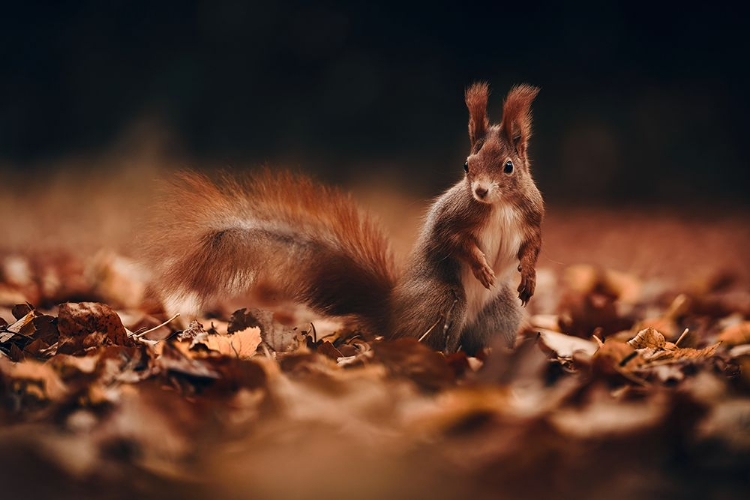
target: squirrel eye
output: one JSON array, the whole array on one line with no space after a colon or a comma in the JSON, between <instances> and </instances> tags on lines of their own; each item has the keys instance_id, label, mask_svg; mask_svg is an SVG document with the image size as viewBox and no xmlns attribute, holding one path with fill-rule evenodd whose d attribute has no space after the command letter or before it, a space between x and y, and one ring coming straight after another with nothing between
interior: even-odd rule
<instances>
[{"instance_id":1,"label":"squirrel eye","mask_svg":"<svg viewBox=\"0 0 750 500\"><path fill-rule=\"evenodd\" d=\"M467 160L464 165L464 170L467 174L469 170L468 162Z\"/></svg>"},{"instance_id":2,"label":"squirrel eye","mask_svg":"<svg viewBox=\"0 0 750 500\"><path fill-rule=\"evenodd\" d=\"M513 172L514 166L512 161L508 159L504 165L504 173L509 174L510 174Z\"/></svg>"}]
</instances>

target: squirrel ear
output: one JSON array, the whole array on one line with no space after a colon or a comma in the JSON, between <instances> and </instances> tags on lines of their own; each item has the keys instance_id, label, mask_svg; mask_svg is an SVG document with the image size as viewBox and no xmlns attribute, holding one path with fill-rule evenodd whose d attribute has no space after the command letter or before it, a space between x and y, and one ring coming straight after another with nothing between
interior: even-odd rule
<instances>
[{"instance_id":1,"label":"squirrel ear","mask_svg":"<svg viewBox=\"0 0 750 500\"><path fill-rule=\"evenodd\" d=\"M472 149L476 143L486 132L489 126L489 121L487 115L487 105L489 93L489 85L485 82L476 82L465 91L465 100L469 113L469 122L468 126L471 145Z\"/></svg>"},{"instance_id":2,"label":"squirrel ear","mask_svg":"<svg viewBox=\"0 0 750 500\"><path fill-rule=\"evenodd\" d=\"M512 144L520 156L524 156L527 148L529 138L531 137L531 103L539 92L539 88L524 84L520 84L512 88L506 97L503 108L503 114L501 126L501 132L511 145Z\"/></svg>"}]
</instances>

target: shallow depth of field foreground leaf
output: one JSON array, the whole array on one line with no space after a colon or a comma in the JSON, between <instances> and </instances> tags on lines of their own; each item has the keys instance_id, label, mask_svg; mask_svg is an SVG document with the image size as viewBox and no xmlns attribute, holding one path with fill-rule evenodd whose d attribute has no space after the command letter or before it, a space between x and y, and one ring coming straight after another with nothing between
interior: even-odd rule
<instances>
[{"instance_id":1,"label":"shallow depth of field foreground leaf","mask_svg":"<svg viewBox=\"0 0 750 500\"><path fill-rule=\"evenodd\" d=\"M537 294L530 304L526 326L513 349L495 346L469 358L462 352L447 357L412 339L389 341L345 329L342 324L287 305L275 310L222 308L200 318L172 317L146 293L146 271L115 253L99 253L89 268L71 257L0 255L0 380L0 471L2 498L310 498L333 499L432 498L745 498L750 472L750 294L741 274L702 275L685 281L636 275L589 264L540 269ZM35 269L48 273L55 268L55 286L46 286Z\"/></svg>"}]
</instances>

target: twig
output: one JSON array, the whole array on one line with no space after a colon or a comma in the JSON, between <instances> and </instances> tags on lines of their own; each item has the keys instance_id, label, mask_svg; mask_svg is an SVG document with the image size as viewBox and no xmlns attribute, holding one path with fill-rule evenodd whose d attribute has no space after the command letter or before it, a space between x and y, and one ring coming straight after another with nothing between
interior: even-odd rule
<instances>
[{"instance_id":1,"label":"twig","mask_svg":"<svg viewBox=\"0 0 750 500\"><path fill-rule=\"evenodd\" d=\"M455 298L452 304L449 308L445 315L441 315L422 336L417 341L422 342L433 330L437 326L441 320L441 318L444 318L443 332L444 336L449 327L451 313L455 306L458 301L458 298ZM455 291L454 294L455 297Z\"/></svg>"},{"instance_id":2,"label":"twig","mask_svg":"<svg viewBox=\"0 0 750 500\"><path fill-rule=\"evenodd\" d=\"M428 335L438 324L440 322L441 318L439 317L433 324L417 341L422 342Z\"/></svg>"},{"instance_id":3,"label":"twig","mask_svg":"<svg viewBox=\"0 0 750 500\"><path fill-rule=\"evenodd\" d=\"M686 327L685 329L675 343L675 346L678 346L681 341L685 338L689 331L688 327L687 329Z\"/></svg>"},{"instance_id":4,"label":"twig","mask_svg":"<svg viewBox=\"0 0 750 500\"><path fill-rule=\"evenodd\" d=\"M175 319L180 316L180 313L176 313L176 314L164 322L152 328L140 333L134 334L134 337L139 339L143 337L147 334L152 332L166 325Z\"/></svg>"}]
</instances>

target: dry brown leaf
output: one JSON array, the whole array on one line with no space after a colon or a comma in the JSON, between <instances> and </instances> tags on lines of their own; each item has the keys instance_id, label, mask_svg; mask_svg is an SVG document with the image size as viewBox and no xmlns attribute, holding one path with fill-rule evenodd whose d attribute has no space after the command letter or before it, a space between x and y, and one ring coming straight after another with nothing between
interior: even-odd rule
<instances>
[{"instance_id":1,"label":"dry brown leaf","mask_svg":"<svg viewBox=\"0 0 750 500\"><path fill-rule=\"evenodd\" d=\"M718 340L730 346L750 343L750 321L744 321L726 328L718 335Z\"/></svg>"},{"instance_id":2,"label":"dry brown leaf","mask_svg":"<svg viewBox=\"0 0 750 500\"><path fill-rule=\"evenodd\" d=\"M564 408L552 414L550 421L559 431L571 437L590 439L601 439L607 436L629 436L644 432L660 424L666 416L668 409L667 402L664 397L654 396L645 402L632 402L618 401L612 397L602 387L597 387L593 391L587 404L579 408Z\"/></svg>"},{"instance_id":3,"label":"dry brown leaf","mask_svg":"<svg viewBox=\"0 0 750 500\"><path fill-rule=\"evenodd\" d=\"M158 364L165 370L193 377L207 379L218 379L221 375L201 359L193 359L185 355L173 344L167 341L163 343L161 355L158 359Z\"/></svg>"},{"instance_id":4,"label":"dry brown leaf","mask_svg":"<svg viewBox=\"0 0 750 500\"><path fill-rule=\"evenodd\" d=\"M289 352L298 346L299 342L297 328L286 325L279 321L273 312L256 308L244 308L234 312L230 319L228 327L228 333L243 330L250 327L259 327L262 340L273 350L277 352ZM294 314L289 318L282 318L291 321L298 320Z\"/></svg>"},{"instance_id":5,"label":"dry brown leaf","mask_svg":"<svg viewBox=\"0 0 750 500\"><path fill-rule=\"evenodd\" d=\"M667 343L665 348L660 349L652 348L648 348L640 349L639 351L644 360L648 362L686 360L702 361L715 355L716 351L721 344L720 342L702 349L676 347L675 344Z\"/></svg>"},{"instance_id":6,"label":"dry brown leaf","mask_svg":"<svg viewBox=\"0 0 750 500\"><path fill-rule=\"evenodd\" d=\"M426 406L423 410L414 415L410 415L407 424L410 428L409 432L422 436L432 437L447 432L454 432L469 423L475 422L508 411L509 406L513 403L510 388L494 385L455 389L445 391L436 398L433 405Z\"/></svg>"},{"instance_id":7,"label":"dry brown leaf","mask_svg":"<svg viewBox=\"0 0 750 500\"><path fill-rule=\"evenodd\" d=\"M611 375L631 370L641 364L642 360L638 357L633 347L626 343L613 340L606 340L600 347L593 357L593 366L595 370L606 375Z\"/></svg>"},{"instance_id":8,"label":"dry brown leaf","mask_svg":"<svg viewBox=\"0 0 750 500\"><path fill-rule=\"evenodd\" d=\"M238 331L230 335L209 334L195 338L192 347L198 344L202 344L212 350L224 355L234 357L241 359L248 359L255 355L257 349L261 342L260 328L254 327Z\"/></svg>"},{"instance_id":9,"label":"dry brown leaf","mask_svg":"<svg viewBox=\"0 0 750 500\"><path fill-rule=\"evenodd\" d=\"M30 381L38 383L40 391L36 395L41 399L48 399L51 401L62 401L67 395L67 388L53 368L47 364L32 360L27 360L17 363L12 362L0 356L0 374L2 377L12 381ZM26 387L26 389L35 389Z\"/></svg>"},{"instance_id":10,"label":"dry brown leaf","mask_svg":"<svg viewBox=\"0 0 750 500\"><path fill-rule=\"evenodd\" d=\"M250 310L244 308L234 312L231 316L229 321L228 330L227 330L230 334L250 328L258 327L263 332L265 326L272 322L272 313L267 311L262 311L258 309Z\"/></svg>"},{"instance_id":11,"label":"dry brown leaf","mask_svg":"<svg viewBox=\"0 0 750 500\"><path fill-rule=\"evenodd\" d=\"M75 356L63 354L58 354L46 363L51 366L65 379L69 377L80 373L85 374L92 374L95 370L100 358L99 354L83 356Z\"/></svg>"},{"instance_id":12,"label":"dry brown leaf","mask_svg":"<svg viewBox=\"0 0 750 500\"><path fill-rule=\"evenodd\" d=\"M542 344L560 358L571 359L575 352L581 351L589 355L593 355L598 349L597 344L591 341L549 330L539 330L540 338Z\"/></svg>"},{"instance_id":13,"label":"dry brown leaf","mask_svg":"<svg viewBox=\"0 0 750 500\"><path fill-rule=\"evenodd\" d=\"M4 344L12 339L15 342L20 342L25 351L32 343L35 347L30 347L33 350L36 346L39 350L44 349L57 342L58 338L57 322L55 318L51 316L43 314L35 310L30 310L26 313L27 308L14 308L19 315L25 313L22 317L12 324L4 327L0 328L0 344Z\"/></svg>"},{"instance_id":14,"label":"dry brown leaf","mask_svg":"<svg viewBox=\"0 0 750 500\"><path fill-rule=\"evenodd\" d=\"M202 324L196 320L192 320L187 328L177 334L176 338L181 342L186 341L190 341L194 340L197 336L204 336L208 334L204 329Z\"/></svg>"},{"instance_id":15,"label":"dry brown leaf","mask_svg":"<svg viewBox=\"0 0 750 500\"><path fill-rule=\"evenodd\" d=\"M715 344L702 349L686 348L677 348L665 351L665 352L669 353L668 358L677 360L678 359L692 359L697 360L714 356L718 348L721 344L721 341Z\"/></svg>"},{"instance_id":16,"label":"dry brown leaf","mask_svg":"<svg viewBox=\"0 0 750 500\"><path fill-rule=\"evenodd\" d=\"M698 436L703 439L720 439L732 449L746 452L750 450L750 433L748 433L748 423L750 419L750 400L746 399L735 398L730 400L717 402L711 409L707 418L700 423L698 430Z\"/></svg>"},{"instance_id":17,"label":"dry brown leaf","mask_svg":"<svg viewBox=\"0 0 750 500\"><path fill-rule=\"evenodd\" d=\"M636 349L650 348L659 349L664 349L667 343L665 337L658 331L653 328L647 328L638 332L638 333L634 338L627 342L627 344Z\"/></svg>"},{"instance_id":18,"label":"dry brown leaf","mask_svg":"<svg viewBox=\"0 0 750 500\"><path fill-rule=\"evenodd\" d=\"M5 327L5 331L16 334L20 334L26 336L31 336L34 330L33 325L33 320L37 313L33 309L13 323Z\"/></svg>"},{"instance_id":19,"label":"dry brown leaf","mask_svg":"<svg viewBox=\"0 0 750 500\"><path fill-rule=\"evenodd\" d=\"M18 320L22 318L32 312L34 308L30 304L26 303L20 303L15 305L12 309L12 313L14 317Z\"/></svg>"},{"instance_id":20,"label":"dry brown leaf","mask_svg":"<svg viewBox=\"0 0 750 500\"><path fill-rule=\"evenodd\" d=\"M444 388L451 385L455 382L455 373L443 355L434 351L415 339L404 338L386 342L375 342L371 344L374 355L373 359L382 363L392 375L411 379L423 388L433 390Z\"/></svg>"},{"instance_id":21,"label":"dry brown leaf","mask_svg":"<svg viewBox=\"0 0 750 500\"><path fill-rule=\"evenodd\" d=\"M673 320L667 317L655 317L653 318L648 318L638 322L634 326L633 330L640 332L647 329L652 329L658 331L666 339L676 339L681 332L678 324Z\"/></svg>"},{"instance_id":22,"label":"dry brown leaf","mask_svg":"<svg viewBox=\"0 0 750 500\"><path fill-rule=\"evenodd\" d=\"M118 315L108 305L91 302L84 302L82 303L69 303L61 304L58 317L59 341L58 352L70 354L74 354L86 349L103 345L110 345L131 346L135 345L134 341L128 337L127 333Z\"/></svg>"}]
</instances>

